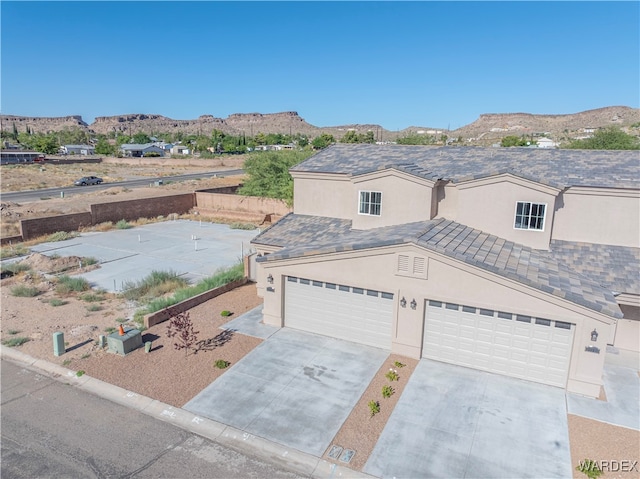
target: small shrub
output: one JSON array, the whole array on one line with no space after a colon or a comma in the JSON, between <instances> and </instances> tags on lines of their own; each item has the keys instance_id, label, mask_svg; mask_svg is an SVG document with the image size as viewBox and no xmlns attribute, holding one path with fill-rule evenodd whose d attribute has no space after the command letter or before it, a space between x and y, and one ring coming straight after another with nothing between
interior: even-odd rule
<instances>
[{"instance_id":1,"label":"small shrub","mask_svg":"<svg viewBox=\"0 0 640 479\"><path fill-rule=\"evenodd\" d=\"M175 338L174 347L176 350L185 349L185 357L188 352L197 342L197 334L200 332L194 330L193 323L191 322L189 312L180 312L172 316L167 327L167 336L170 338Z\"/></svg>"},{"instance_id":2,"label":"small shrub","mask_svg":"<svg viewBox=\"0 0 640 479\"><path fill-rule=\"evenodd\" d=\"M62 363L63 366L68 366L71 362L71 360L69 359L65 359Z\"/></svg>"},{"instance_id":3,"label":"small shrub","mask_svg":"<svg viewBox=\"0 0 640 479\"><path fill-rule=\"evenodd\" d=\"M128 321L127 318L116 318L116 322L120 323L120 324L124 323Z\"/></svg>"},{"instance_id":4,"label":"small shrub","mask_svg":"<svg viewBox=\"0 0 640 479\"><path fill-rule=\"evenodd\" d=\"M386 385L382 387L382 395L384 398L388 398L392 396L390 395L393 395L395 391L394 390L391 386L387 385Z\"/></svg>"},{"instance_id":5,"label":"small shrub","mask_svg":"<svg viewBox=\"0 0 640 479\"><path fill-rule=\"evenodd\" d=\"M20 330L9 329L8 331L7 331L9 335L15 335L21 332Z\"/></svg>"},{"instance_id":6,"label":"small shrub","mask_svg":"<svg viewBox=\"0 0 640 479\"><path fill-rule=\"evenodd\" d=\"M123 289L122 294L126 299L131 300L144 301L148 298L159 298L168 292L173 291L186 285L187 281L172 270L166 271L161 271L154 270L150 274L138 281L128 281L123 284Z\"/></svg>"},{"instance_id":7,"label":"small shrub","mask_svg":"<svg viewBox=\"0 0 640 479\"><path fill-rule=\"evenodd\" d=\"M89 302L99 302L104 300L105 299L103 295L91 293L88 293L81 295L80 298L82 301Z\"/></svg>"},{"instance_id":8,"label":"small shrub","mask_svg":"<svg viewBox=\"0 0 640 479\"><path fill-rule=\"evenodd\" d=\"M63 275L58 278L58 283L56 286L56 292L63 294L67 294L73 292L80 292L89 290L90 286L87 280L83 278L79 277L72 277L65 275Z\"/></svg>"},{"instance_id":9,"label":"small shrub","mask_svg":"<svg viewBox=\"0 0 640 479\"><path fill-rule=\"evenodd\" d=\"M233 314L232 312L227 310L224 310L220 313L222 317L227 317L232 315Z\"/></svg>"},{"instance_id":10,"label":"small shrub","mask_svg":"<svg viewBox=\"0 0 640 479\"><path fill-rule=\"evenodd\" d=\"M90 357L91 355L90 353L86 353L82 355L81 358L82 359L86 359Z\"/></svg>"},{"instance_id":11,"label":"small shrub","mask_svg":"<svg viewBox=\"0 0 640 479\"><path fill-rule=\"evenodd\" d=\"M93 257L84 257L81 259L81 263L83 267L93 265L98 263L98 259L97 259Z\"/></svg>"},{"instance_id":12,"label":"small shrub","mask_svg":"<svg viewBox=\"0 0 640 479\"><path fill-rule=\"evenodd\" d=\"M54 233L47 236L45 241L49 242L53 242L62 241L74 238L78 236L78 232L68 232L60 231L55 233Z\"/></svg>"},{"instance_id":13,"label":"small shrub","mask_svg":"<svg viewBox=\"0 0 640 479\"><path fill-rule=\"evenodd\" d=\"M254 224L248 223L234 222L228 226L232 229L249 230L253 230L257 228Z\"/></svg>"},{"instance_id":14,"label":"small shrub","mask_svg":"<svg viewBox=\"0 0 640 479\"><path fill-rule=\"evenodd\" d=\"M220 369L224 369L228 367L230 364L231 363L227 361L222 359L219 359L215 361L215 366Z\"/></svg>"},{"instance_id":15,"label":"small shrub","mask_svg":"<svg viewBox=\"0 0 640 479\"><path fill-rule=\"evenodd\" d=\"M368 406L370 411L371 417L375 416L376 414L380 412L380 405L378 401L372 400L368 402Z\"/></svg>"},{"instance_id":16,"label":"small shrub","mask_svg":"<svg viewBox=\"0 0 640 479\"><path fill-rule=\"evenodd\" d=\"M33 297L38 296L39 292L38 288L30 286L22 285L15 285L11 290L11 295L18 297Z\"/></svg>"},{"instance_id":17,"label":"small shrub","mask_svg":"<svg viewBox=\"0 0 640 479\"><path fill-rule=\"evenodd\" d=\"M113 327L108 327L103 330L108 334L109 334L113 333L117 331L117 328Z\"/></svg>"},{"instance_id":18,"label":"small shrub","mask_svg":"<svg viewBox=\"0 0 640 479\"><path fill-rule=\"evenodd\" d=\"M84 370L80 370L76 372L76 376L78 377L82 377L85 373L85 371Z\"/></svg>"},{"instance_id":19,"label":"small shrub","mask_svg":"<svg viewBox=\"0 0 640 479\"><path fill-rule=\"evenodd\" d=\"M31 270L30 266L26 264L15 262L17 263L12 263L0 266L0 270L3 274L9 272L12 276L21 272L26 272Z\"/></svg>"},{"instance_id":20,"label":"small shrub","mask_svg":"<svg viewBox=\"0 0 640 479\"><path fill-rule=\"evenodd\" d=\"M588 459L583 459L575 469L583 473L590 479L595 479L602 475L603 473L597 463L598 462Z\"/></svg>"},{"instance_id":21,"label":"small shrub","mask_svg":"<svg viewBox=\"0 0 640 479\"><path fill-rule=\"evenodd\" d=\"M129 229L132 227L126 220L122 219L123 220L118 221L115 226L118 229Z\"/></svg>"},{"instance_id":22,"label":"small shrub","mask_svg":"<svg viewBox=\"0 0 640 479\"><path fill-rule=\"evenodd\" d=\"M54 307L60 306L68 304L68 301L61 300L56 298L54 298L49 301L49 304Z\"/></svg>"},{"instance_id":23,"label":"small shrub","mask_svg":"<svg viewBox=\"0 0 640 479\"><path fill-rule=\"evenodd\" d=\"M0 258L2 259L15 257L20 256L24 256L28 254L30 250L26 246L20 243L15 246L11 245L0 248Z\"/></svg>"},{"instance_id":24,"label":"small shrub","mask_svg":"<svg viewBox=\"0 0 640 479\"><path fill-rule=\"evenodd\" d=\"M399 377L397 373L397 370L390 369L385 375L386 378L390 381L396 381L400 378Z\"/></svg>"},{"instance_id":25,"label":"small shrub","mask_svg":"<svg viewBox=\"0 0 640 479\"><path fill-rule=\"evenodd\" d=\"M20 346L25 343L31 340L29 339L31 338L23 337L11 337L13 338L7 339L2 341L2 344L9 347L15 347Z\"/></svg>"},{"instance_id":26,"label":"small shrub","mask_svg":"<svg viewBox=\"0 0 640 479\"><path fill-rule=\"evenodd\" d=\"M394 364L395 367L401 368L407 366L399 361L395 361Z\"/></svg>"},{"instance_id":27,"label":"small shrub","mask_svg":"<svg viewBox=\"0 0 640 479\"><path fill-rule=\"evenodd\" d=\"M102 306L98 304L92 304L87 307L87 311L92 312L94 312L102 310Z\"/></svg>"}]
</instances>

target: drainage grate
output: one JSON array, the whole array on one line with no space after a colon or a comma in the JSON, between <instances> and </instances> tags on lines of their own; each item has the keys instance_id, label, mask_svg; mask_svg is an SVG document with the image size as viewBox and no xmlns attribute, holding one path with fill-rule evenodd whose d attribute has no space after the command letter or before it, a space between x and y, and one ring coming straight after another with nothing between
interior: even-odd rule
<instances>
[{"instance_id":1,"label":"drainage grate","mask_svg":"<svg viewBox=\"0 0 640 479\"><path fill-rule=\"evenodd\" d=\"M355 455L355 450L347 449L345 449L339 459L342 462L349 463L354 455Z\"/></svg>"},{"instance_id":2,"label":"drainage grate","mask_svg":"<svg viewBox=\"0 0 640 479\"><path fill-rule=\"evenodd\" d=\"M328 454L328 457L335 460L338 460L343 450L344 449L340 446L336 445L332 445L330 450Z\"/></svg>"}]
</instances>

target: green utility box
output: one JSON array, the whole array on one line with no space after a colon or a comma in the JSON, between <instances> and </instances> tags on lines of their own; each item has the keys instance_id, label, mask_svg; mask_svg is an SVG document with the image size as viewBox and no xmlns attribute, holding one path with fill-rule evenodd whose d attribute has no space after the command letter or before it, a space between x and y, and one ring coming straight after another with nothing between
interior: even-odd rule
<instances>
[{"instance_id":1,"label":"green utility box","mask_svg":"<svg viewBox=\"0 0 640 479\"><path fill-rule=\"evenodd\" d=\"M140 331L136 329L125 330L125 335L120 335L119 332L115 332L109 335L107 339L108 351L118 354L123 356L142 346L142 336Z\"/></svg>"}]
</instances>

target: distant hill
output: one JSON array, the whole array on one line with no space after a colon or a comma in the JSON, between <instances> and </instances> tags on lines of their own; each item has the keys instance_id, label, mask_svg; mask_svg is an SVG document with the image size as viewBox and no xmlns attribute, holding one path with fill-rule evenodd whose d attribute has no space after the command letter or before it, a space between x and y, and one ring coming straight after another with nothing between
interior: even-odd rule
<instances>
[{"instance_id":1,"label":"distant hill","mask_svg":"<svg viewBox=\"0 0 640 479\"><path fill-rule=\"evenodd\" d=\"M377 141L392 141L407 134L446 135L450 138L462 138L465 144L486 145L499 142L502 137L510 135L545 135L557 141L589 135L592 130L613 125L627 129L633 124L640 123L640 110L624 106L613 106L571 114L547 115L520 113L483 114L473 123L452 131L441 128L413 126L399 131L390 131L377 124L353 124L337 126L320 127L309 124L295 112L286 112L265 114L259 113L237 113L223 119L206 114L192 120L177 120L155 114L132 114L98 117L89 126L79 115L53 118L0 115L0 122L2 131L12 131L14 124L19 132L28 130L45 133L76 128L99 134L107 134L114 131L129 135L141 132L151 135L159 133L177 132L210 135L215 128L227 134L253 136L259 132L263 133L302 134L314 137L326 132L339 140L349 129L361 133L372 131Z\"/></svg>"}]
</instances>

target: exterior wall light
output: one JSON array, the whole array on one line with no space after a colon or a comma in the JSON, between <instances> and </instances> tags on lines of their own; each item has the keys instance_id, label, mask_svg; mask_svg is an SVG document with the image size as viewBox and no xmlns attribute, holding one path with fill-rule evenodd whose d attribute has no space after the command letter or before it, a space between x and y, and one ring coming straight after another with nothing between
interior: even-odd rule
<instances>
[{"instance_id":1,"label":"exterior wall light","mask_svg":"<svg viewBox=\"0 0 640 479\"><path fill-rule=\"evenodd\" d=\"M414 299L413 298L410 304L411 308L411 309L415 310L417 306L416 300Z\"/></svg>"},{"instance_id":2,"label":"exterior wall light","mask_svg":"<svg viewBox=\"0 0 640 479\"><path fill-rule=\"evenodd\" d=\"M598 335L598 333L596 329L594 329L591 333L591 341L597 341Z\"/></svg>"},{"instance_id":3,"label":"exterior wall light","mask_svg":"<svg viewBox=\"0 0 640 479\"><path fill-rule=\"evenodd\" d=\"M273 284L274 280L273 276L270 273L267 277L267 281L269 284Z\"/></svg>"},{"instance_id":4,"label":"exterior wall light","mask_svg":"<svg viewBox=\"0 0 640 479\"><path fill-rule=\"evenodd\" d=\"M402 308L405 308L407 303L406 299L404 298L406 297L402 297L401 301L400 299L400 304Z\"/></svg>"}]
</instances>

